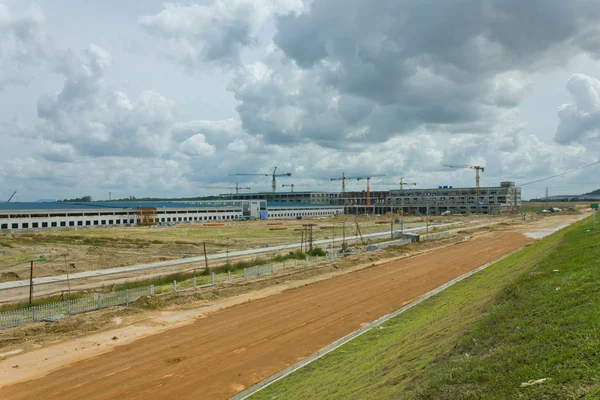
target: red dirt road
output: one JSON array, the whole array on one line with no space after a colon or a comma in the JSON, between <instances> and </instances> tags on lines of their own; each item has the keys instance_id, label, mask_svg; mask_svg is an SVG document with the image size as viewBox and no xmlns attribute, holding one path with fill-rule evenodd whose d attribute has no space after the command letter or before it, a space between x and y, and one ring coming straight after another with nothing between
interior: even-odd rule
<instances>
[{"instance_id":1,"label":"red dirt road","mask_svg":"<svg viewBox=\"0 0 600 400\"><path fill-rule=\"evenodd\" d=\"M394 310L452 279L517 249L533 241L518 233L503 231L417 256L351 273L217 312L188 325L117 347L112 351L93 358L77 362L41 378L4 387L0 391L1 399L130 399L225 399L305 357L366 324Z\"/></svg>"}]
</instances>

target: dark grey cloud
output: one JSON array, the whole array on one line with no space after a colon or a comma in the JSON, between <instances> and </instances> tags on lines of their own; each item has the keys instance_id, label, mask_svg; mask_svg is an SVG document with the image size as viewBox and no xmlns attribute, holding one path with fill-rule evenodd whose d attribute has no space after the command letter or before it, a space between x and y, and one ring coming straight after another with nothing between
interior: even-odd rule
<instances>
[{"instance_id":1,"label":"dark grey cloud","mask_svg":"<svg viewBox=\"0 0 600 400\"><path fill-rule=\"evenodd\" d=\"M195 68L202 68L206 65L217 65L227 67L234 67L241 64L241 53L244 48L258 45L257 31L272 13L285 13L302 8L302 0L216 0L208 5L193 4L189 5L166 3L161 11L155 14L141 17L138 21L144 30L161 41L162 53L184 65L189 72L193 72Z\"/></svg>"},{"instance_id":2,"label":"dark grey cloud","mask_svg":"<svg viewBox=\"0 0 600 400\"><path fill-rule=\"evenodd\" d=\"M325 146L343 148L350 140L361 141L356 132L363 132L362 141L383 141L395 135L408 134L425 126L449 132L489 134L519 103L528 90L527 74L540 69L565 64L573 55L585 52L597 54L598 35L595 27L600 20L596 1L587 0L563 1L471 0L449 1L428 0L418 1L382 0L376 3L358 0L315 0L304 13L276 16L275 48L261 62L241 68L229 87L241 104L237 108L245 130L253 134L262 134L269 143L293 143L315 141Z\"/></svg>"}]
</instances>

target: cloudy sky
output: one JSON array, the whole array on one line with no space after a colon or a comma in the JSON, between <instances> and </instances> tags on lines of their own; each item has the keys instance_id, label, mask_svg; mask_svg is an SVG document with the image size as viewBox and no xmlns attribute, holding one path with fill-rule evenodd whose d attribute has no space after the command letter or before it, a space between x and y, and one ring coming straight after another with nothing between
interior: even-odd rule
<instances>
[{"instance_id":1,"label":"cloudy sky","mask_svg":"<svg viewBox=\"0 0 600 400\"><path fill-rule=\"evenodd\" d=\"M473 186L475 171L444 168L447 163L485 165L482 185L496 185L503 179L522 184L599 160L600 143L600 8L597 0L274 0L138 1L0 0L0 199L18 190L18 201L91 195L95 199L135 196L188 196L219 193L237 181L256 190L270 190L270 178L228 175L235 173L267 173L274 168L294 174L277 182L296 184L296 190L338 190L340 185L328 179L340 175L386 175L373 180L374 189L389 189L402 176L409 177L422 188L440 185ZM551 194L580 193L600 188L600 165L564 177L524 187L524 198L542 195L547 185ZM363 190L363 181L348 183L350 189Z\"/></svg>"}]
</instances>

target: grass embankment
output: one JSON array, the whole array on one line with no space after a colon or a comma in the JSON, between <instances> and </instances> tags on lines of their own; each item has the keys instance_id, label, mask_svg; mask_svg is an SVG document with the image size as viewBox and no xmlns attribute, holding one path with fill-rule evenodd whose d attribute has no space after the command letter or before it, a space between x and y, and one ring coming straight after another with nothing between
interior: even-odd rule
<instances>
[{"instance_id":1,"label":"grass embankment","mask_svg":"<svg viewBox=\"0 0 600 400\"><path fill-rule=\"evenodd\" d=\"M600 285L597 281L600 231L588 232L590 223L579 223L542 240L464 280L265 389L251 397L257 399L345 399L349 398L372 399L426 398L437 399L480 398L567 398L573 394L584 394L596 389L600 373L600 363L594 363L600 353L598 344L600 299ZM519 383L541 378L551 378L541 385L521 388Z\"/></svg>"}]
</instances>

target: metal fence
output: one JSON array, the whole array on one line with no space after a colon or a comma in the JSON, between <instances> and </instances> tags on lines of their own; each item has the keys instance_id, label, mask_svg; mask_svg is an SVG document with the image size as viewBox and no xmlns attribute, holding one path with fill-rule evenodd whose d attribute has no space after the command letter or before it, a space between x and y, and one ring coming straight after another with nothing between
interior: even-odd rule
<instances>
[{"instance_id":1,"label":"metal fence","mask_svg":"<svg viewBox=\"0 0 600 400\"><path fill-rule=\"evenodd\" d=\"M130 289L53 303L0 313L0 329L17 326L25 323L56 320L65 315L73 315L115 306L127 305L143 296L154 295L154 285ZM290 267L303 267L337 259L346 256L361 254L360 252L348 252L343 254L335 252L329 252L323 257L318 256L313 261L307 257L303 260L288 260L283 262L283 268ZM275 272L274 264L266 264L243 269L243 277L233 279L229 272L226 281L264 276ZM178 291L192 290L218 285L213 272L212 282L204 285L196 285L196 278L193 278L193 286L188 288L179 288L177 282L173 281L173 290L159 295L168 295ZM411 239L403 239L377 244L378 248L408 244ZM433 235L447 235L448 231L437 234L431 234L429 238Z\"/></svg>"},{"instance_id":2,"label":"metal fence","mask_svg":"<svg viewBox=\"0 0 600 400\"><path fill-rule=\"evenodd\" d=\"M244 278L256 276L260 276L268 274L272 274L274 271L273 264L264 264L266 265L262 265L246 268L244 268L243 276Z\"/></svg>"},{"instance_id":3,"label":"metal fence","mask_svg":"<svg viewBox=\"0 0 600 400\"><path fill-rule=\"evenodd\" d=\"M17 326L25 323L43 321L55 320L66 315L73 315L120 305L127 305L141 297L153 294L153 285L143 287L86 297L53 303L0 313L0 328L5 328Z\"/></svg>"},{"instance_id":4,"label":"metal fence","mask_svg":"<svg viewBox=\"0 0 600 400\"><path fill-rule=\"evenodd\" d=\"M391 241L383 243L376 245L380 248L386 248L390 246L400 246L412 243L412 240L410 239L404 239L400 240Z\"/></svg>"}]
</instances>

